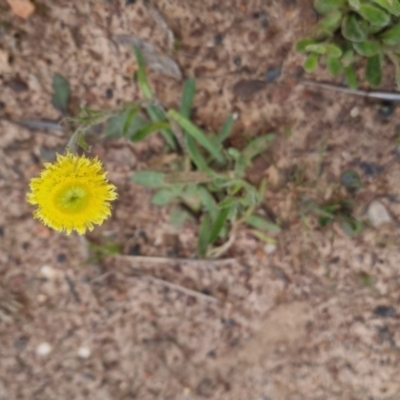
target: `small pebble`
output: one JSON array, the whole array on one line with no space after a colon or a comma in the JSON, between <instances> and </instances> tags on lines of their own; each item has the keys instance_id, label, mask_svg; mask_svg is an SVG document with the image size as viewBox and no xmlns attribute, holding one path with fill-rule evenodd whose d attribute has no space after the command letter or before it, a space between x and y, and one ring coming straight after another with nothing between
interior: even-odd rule
<instances>
[{"instance_id":1,"label":"small pebble","mask_svg":"<svg viewBox=\"0 0 400 400\"><path fill-rule=\"evenodd\" d=\"M216 45L220 45L222 42L223 38L222 34L218 33L220 34L216 34L214 37L214 41Z\"/></svg>"},{"instance_id":2,"label":"small pebble","mask_svg":"<svg viewBox=\"0 0 400 400\"><path fill-rule=\"evenodd\" d=\"M238 112L234 112L232 115L233 120L235 121L239 119L239 113Z\"/></svg>"},{"instance_id":3,"label":"small pebble","mask_svg":"<svg viewBox=\"0 0 400 400\"><path fill-rule=\"evenodd\" d=\"M43 343L42 343L37 347L36 352L39 356L46 356L50 354L52 350L52 348L50 344L46 342L45 342Z\"/></svg>"},{"instance_id":4,"label":"small pebble","mask_svg":"<svg viewBox=\"0 0 400 400\"><path fill-rule=\"evenodd\" d=\"M357 107L353 107L350 112L350 116L353 118L357 118L360 114L360 110L359 107L355 106Z\"/></svg>"},{"instance_id":5,"label":"small pebble","mask_svg":"<svg viewBox=\"0 0 400 400\"><path fill-rule=\"evenodd\" d=\"M241 58L239 57L235 57L233 61L236 66L240 67L242 62L241 63Z\"/></svg>"},{"instance_id":6,"label":"small pebble","mask_svg":"<svg viewBox=\"0 0 400 400\"><path fill-rule=\"evenodd\" d=\"M108 99L112 99L113 97L113 90L110 88L108 88L105 93L105 97Z\"/></svg>"},{"instance_id":7,"label":"small pebble","mask_svg":"<svg viewBox=\"0 0 400 400\"><path fill-rule=\"evenodd\" d=\"M378 316L388 318L392 318L396 317L396 312L394 308L390 306L386 306L382 305L381 306L377 306L374 310L373 313Z\"/></svg>"},{"instance_id":8,"label":"small pebble","mask_svg":"<svg viewBox=\"0 0 400 400\"><path fill-rule=\"evenodd\" d=\"M271 254L275 251L277 247L276 245L272 243L269 243L264 246L264 252L267 254Z\"/></svg>"},{"instance_id":9,"label":"small pebble","mask_svg":"<svg viewBox=\"0 0 400 400\"><path fill-rule=\"evenodd\" d=\"M46 302L47 298L47 296L43 294L39 294L37 297L37 299L38 303L42 304L42 303Z\"/></svg>"},{"instance_id":10,"label":"small pebble","mask_svg":"<svg viewBox=\"0 0 400 400\"><path fill-rule=\"evenodd\" d=\"M393 113L395 108L395 106L394 102L387 101L383 101L379 106L378 111L379 116L386 118L390 117Z\"/></svg>"},{"instance_id":11,"label":"small pebble","mask_svg":"<svg viewBox=\"0 0 400 400\"><path fill-rule=\"evenodd\" d=\"M79 358L85 359L89 358L91 354L91 350L87 347L80 347L77 353Z\"/></svg>"},{"instance_id":12,"label":"small pebble","mask_svg":"<svg viewBox=\"0 0 400 400\"><path fill-rule=\"evenodd\" d=\"M57 261L61 263L65 261L66 259L66 255L63 253L59 253L57 256Z\"/></svg>"},{"instance_id":13,"label":"small pebble","mask_svg":"<svg viewBox=\"0 0 400 400\"><path fill-rule=\"evenodd\" d=\"M392 219L386 208L380 201L376 200L373 200L368 207L367 213L368 219L372 226L377 227L378 227L384 224L392 221Z\"/></svg>"},{"instance_id":14,"label":"small pebble","mask_svg":"<svg viewBox=\"0 0 400 400\"><path fill-rule=\"evenodd\" d=\"M41 275L50 280L52 280L56 278L57 274L56 270L51 267L47 265L43 266L42 266L40 270Z\"/></svg>"},{"instance_id":15,"label":"small pebble","mask_svg":"<svg viewBox=\"0 0 400 400\"><path fill-rule=\"evenodd\" d=\"M277 67L271 67L269 68L268 68L265 74L265 79L267 83L271 83L278 79L280 77L281 73L281 68Z\"/></svg>"}]
</instances>

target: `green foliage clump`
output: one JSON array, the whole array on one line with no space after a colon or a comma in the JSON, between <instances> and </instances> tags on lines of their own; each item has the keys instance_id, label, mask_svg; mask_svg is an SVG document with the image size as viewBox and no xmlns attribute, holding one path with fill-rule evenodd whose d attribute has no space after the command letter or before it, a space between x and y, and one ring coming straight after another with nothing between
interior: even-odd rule
<instances>
[{"instance_id":1,"label":"green foliage clump","mask_svg":"<svg viewBox=\"0 0 400 400\"><path fill-rule=\"evenodd\" d=\"M354 88L358 86L357 77L354 66L360 59L366 59L365 75L368 83L374 87L379 86L382 79L382 66L387 58L395 65L397 86L400 87L400 0L314 0L314 8L321 17L311 37L302 39L295 44L296 51L307 53L307 57L304 63L304 69L308 72L312 72L317 66L319 62L326 65L331 74L335 76L343 73L349 87Z\"/></svg>"}]
</instances>

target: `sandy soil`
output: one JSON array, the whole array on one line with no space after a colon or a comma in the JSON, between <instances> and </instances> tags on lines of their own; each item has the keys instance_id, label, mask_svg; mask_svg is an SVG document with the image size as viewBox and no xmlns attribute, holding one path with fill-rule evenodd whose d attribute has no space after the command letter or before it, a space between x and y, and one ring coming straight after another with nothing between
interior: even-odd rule
<instances>
[{"instance_id":1,"label":"sandy soil","mask_svg":"<svg viewBox=\"0 0 400 400\"><path fill-rule=\"evenodd\" d=\"M309 90L297 83L302 57L292 52L292 43L313 25L316 17L308 1L155 0L150 5L141 1L37 1L34 14L25 21L12 13L4 0L0 8L0 400L50 400L75 399L111 400L194 399L233 400L397 400L400 396L400 281L399 226L400 216L399 109L387 110L380 103L324 91ZM253 136L273 130L278 136L271 150L249 173L250 180L268 176L267 207L284 226L276 247L267 247L242 231L227 261L194 261L197 228L192 222L177 230L169 224L168 208L154 208L149 201L152 192L131 183L132 171L146 168L150 158L162 150L162 139L155 137L134 145L119 140L97 141L91 151L104 161L111 181L117 185L120 196L110 220L86 237L66 236L52 232L31 218L32 209L25 201L28 181L67 143L69 132L26 129L18 121L62 118L51 102L51 83L54 72L67 77L72 89L71 114L83 105L106 110L140 97L131 75L137 66L128 43L141 38L177 62L184 77L195 76L197 83L194 118L202 126L215 130L230 112L238 113L232 145L240 146ZM322 203L351 197L355 203L354 215L367 223L360 236L348 237L337 223L322 229L305 208L310 198ZM183 81L151 70L148 78L165 106L177 105ZM340 176L348 168L358 172L364 187L350 197L340 185ZM91 258L90 243L119 245L122 253L97 260ZM371 216L370 202L378 201L389 222L379 225ZM266 73L272 71L282 71L278 79L266 84ZM387 70L384 89L392 90L393 71ZM321 68L311 79L330 79ZM172 35L179 48L171 46Z\"/></svg>"}]
</instances>

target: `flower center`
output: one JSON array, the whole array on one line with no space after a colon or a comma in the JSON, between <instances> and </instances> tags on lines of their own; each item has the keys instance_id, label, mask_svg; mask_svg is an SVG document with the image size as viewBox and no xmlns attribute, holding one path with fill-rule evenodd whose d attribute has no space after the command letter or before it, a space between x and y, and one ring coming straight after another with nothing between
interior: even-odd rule
<instances>
[{"instance_id":1,"label":"flower center","mask_svg":"<svg viewBox=\"0 0 400 400\"><path fill-rule=\"evenodd\" d=\"M89 195L88 191L84 188L77 186L67 186L59 189L54 198L55 198L58 208L65 212L76 213L82 211L86 206L88 202Z\"/></svg>"}]
</instances>

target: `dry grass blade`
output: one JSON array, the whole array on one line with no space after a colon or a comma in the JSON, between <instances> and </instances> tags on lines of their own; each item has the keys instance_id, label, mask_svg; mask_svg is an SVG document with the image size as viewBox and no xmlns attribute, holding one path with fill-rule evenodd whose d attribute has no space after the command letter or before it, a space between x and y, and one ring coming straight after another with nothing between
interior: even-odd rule
<instances>
[{"instance_id":1,"label":"dry grass blade","mask_svg":"<svg viewBox=\"0 0 400 400\"><path fill-rule=\"evenodd\" d=\"M117 255L111 256L116 259L129 261L134 262L142 262L159 264L172 263L176 263L203 264L209 264L217 266L222 266L231 264L237 261L235 258L215 259L203 259L181 258L160 257L144 256L139 256Z\"/></svg>"}]
</instances>

